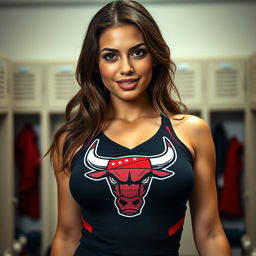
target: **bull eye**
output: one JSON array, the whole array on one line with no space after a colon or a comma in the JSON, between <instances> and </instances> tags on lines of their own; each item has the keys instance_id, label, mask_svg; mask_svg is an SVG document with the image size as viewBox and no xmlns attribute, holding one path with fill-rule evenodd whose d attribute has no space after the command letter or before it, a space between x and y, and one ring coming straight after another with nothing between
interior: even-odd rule
<instances>
[{"instance_id":1,"label":"bull eye","mask_svg":"<svg viewBox=\"0 0 256 256\"><path fill-rule=\"evenodd\" d=\"M148 183L149 179L149 177L146 178L142 180L142 184L144 184Z\"/></svg>"},{"instance_id":2,"label":"bull eye","mask_svg":"<svg viewBox=\"0 0 256 256\"><path fill-rule=\"evenodd\" d=\"M115 178L109 177L110 182L113 184L117 184L118 183L117 180L113 179Z\"/></svg>"}]
</instances>

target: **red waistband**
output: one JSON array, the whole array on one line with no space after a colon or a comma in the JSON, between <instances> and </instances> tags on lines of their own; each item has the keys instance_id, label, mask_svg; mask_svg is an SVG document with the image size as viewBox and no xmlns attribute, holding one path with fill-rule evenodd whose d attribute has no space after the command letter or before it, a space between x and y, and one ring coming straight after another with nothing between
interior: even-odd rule
<instances>
[{"instance_id":1,"label":"red waistband","mask_svg":"<svg viewBox=\"0 0 256 256\"><path fill-rule=\"evenodd\" d=\"M183 216L176 224L169 228L169 236L171 236L175 234L181 227L182 229L183 223L184 225L185 216Z\"/></svg>"}]
</instances>

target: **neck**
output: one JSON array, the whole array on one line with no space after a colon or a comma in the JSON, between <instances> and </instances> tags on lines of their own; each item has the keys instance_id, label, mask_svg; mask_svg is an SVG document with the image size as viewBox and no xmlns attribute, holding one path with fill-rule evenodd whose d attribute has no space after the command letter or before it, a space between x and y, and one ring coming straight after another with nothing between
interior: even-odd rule
<instances>
[{"instance_id":1,"label":"neck","mask_svg":"<svg viewBox=\"0 0 256 256\"><path fill-rule=\"evenodd\" d=\"M111 98L110 103L108 111L108 120L119 119L126 120L124 121L131 122L142 117L153 117L153 116L157 117L159 116L159 112L155 109L152 103L147 95L142 96L144 97L140 97L134 100L128 100L126 101L118 98L112 99Z\"/></svg>"}]
</instances>

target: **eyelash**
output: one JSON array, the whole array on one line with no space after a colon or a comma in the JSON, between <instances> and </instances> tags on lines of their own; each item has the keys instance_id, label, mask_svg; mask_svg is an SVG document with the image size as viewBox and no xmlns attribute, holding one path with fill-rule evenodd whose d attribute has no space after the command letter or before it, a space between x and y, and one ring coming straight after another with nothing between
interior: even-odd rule
<instances>
[{"instance_id":1,"label":"eyelash","mask_svg":"<svg viewBox=\"0 0 256 256\"><path fill-rule=\"evenodd\" d=\"M117 58L115 57L117 57L115 53L106 53L108 54L104 54L103 57L106 61L113 61ZM110 56L114 56L115 58L113 59L114 58L109 59Z\"/></svg>"},{"instance_id":2,"label":"eyelash","mask_svg":"<svg viewBox=\"0 0 256 256\"><path fill-rule=\"evenodd\" d=\"M115 53L107 53L102 56L106 61L113 62L116 60L117 56ZM135 56L135 58L140 58L144 57L147 53L147 50L145 49L138 49L134 50L134 51L131 56L135 53L141 52L143 54ZM110 60L109 57L112 57Z\"/></svg>"},{"instance_id":3,"label":"eyelash","mask_svg":"<svg viewBox=\"0 0 256 256\"><path fill-rule=\"evenodd\" d=\"M133 54L137 52L137 53L140 52L143 54L139 56L135 56L137 57L142 57L146 55L147 54L147 50L145 49L136 49L133 53Z\"/></svg>"}]
</instances>

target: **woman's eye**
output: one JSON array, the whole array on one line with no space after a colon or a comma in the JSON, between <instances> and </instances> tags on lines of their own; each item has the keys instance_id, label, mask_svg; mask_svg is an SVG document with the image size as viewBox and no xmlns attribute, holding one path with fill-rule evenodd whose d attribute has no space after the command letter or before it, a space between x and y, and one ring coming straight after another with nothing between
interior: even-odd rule
<instances>
[{"instance_id":1,"label":"woman's eye","mask_svg":"<svg viewBox=\"0 0 256 256\"><path fill-rule=\"evenodd\" d=\"M134 51L132 55L136 57L142 57L148 52L144 49L138 49Z\"/></svg>"},{"instance_id":2,"label":"woman's eye","mask_svg":"<svg viewBox=\"0 0 256 256\"><path fill-rule=\"evenodd\" d=\"M117 59L117 58L116 54L112 53L108 53L108 54L103 55L103 58L108 61L113 61Z\"/></svg>"}]
</instances>

